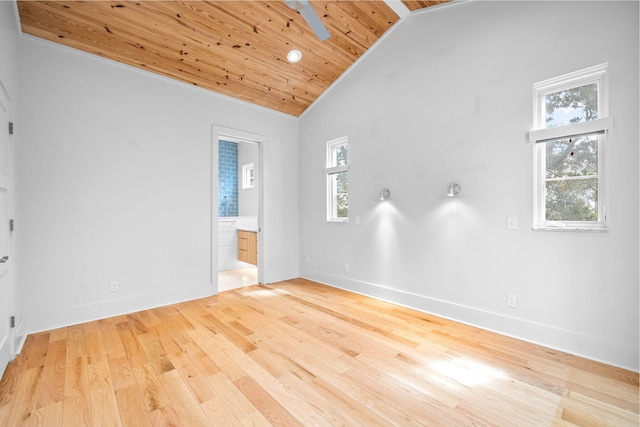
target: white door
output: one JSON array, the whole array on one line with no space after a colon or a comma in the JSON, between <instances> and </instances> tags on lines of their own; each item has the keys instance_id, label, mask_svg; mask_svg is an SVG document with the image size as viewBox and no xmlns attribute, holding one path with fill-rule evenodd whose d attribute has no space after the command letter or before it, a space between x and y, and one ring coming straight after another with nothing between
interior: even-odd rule
<instances>
[{"instance_id":1,"label":"white door","mask_svg":"<svg viewBox=\"0 0 640 427\"><path fill-rule=\"evenodd\" d=\"M10 162L11 144L9 130L10 115L9 110L9 99L0 82L0 377L4 371L8 363L14 356L14 346L12 329L10 325L10 318L13 314L14 306L14 291L9 268L12 264L10 257L9 207L10 201Z\"/></svg>"}]
</instances>

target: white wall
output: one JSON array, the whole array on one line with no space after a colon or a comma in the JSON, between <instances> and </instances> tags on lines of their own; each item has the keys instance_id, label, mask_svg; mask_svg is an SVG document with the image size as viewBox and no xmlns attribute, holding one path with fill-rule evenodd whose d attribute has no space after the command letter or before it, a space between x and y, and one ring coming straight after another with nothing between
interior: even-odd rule
<instances>
[{"instance_id":1,"label":"white wall","mask_svg":"<svg viewBox=\"0 0 640 427\"><path fill-rule=\"evenodd\" d=\"M328 93L301 117L300 127L300 176L301 272L303 276L599 360L638 370L638 192L638 2L469 2L410 16L390 33ZM609 135L610 230L603 234L532 232L532 146L526 140L532 125L532 86L536 82L608 61L610 73L610 111L616 127ZM344 224L325 223L325 141L346 135L350 138L350 223ZM444 195L451 179L462 185L461 197L451 200ZM375 200L382 186L392 190L388 204ZM518 231L507 231L506 222L508 216L518 217ZM518 309L506 307L507 294L518 295Z\"/></svg>"},{"instance_id":2,"label":"white wall","mask_svg":"<svg viewBox=\"0 0 640 427\"><path fill-rule=\"evenodd\" d=\"M2 59L0 62L0 79L10 95L15 96L17 84L18 68L18 40L19 32L16 20L16 6L14 2L3 2L0 2L0 54Z\"/></svg>"},{"instance_id":3,"label":"white wall","mask_svg":"<svg viewBox=\"0 0 640 427\"><path fill-rule=\"evenodd\" d=\"M258 194L260 182L259 181L260 171L259 166L259 145L255 143L245 142L238 142L238 202L239 216L257 216L259 211ZM254 188L243 188L243 166L250 163L254 163Z\"/></svg>"},{"instance_id":4,"label":"white wall","mask_svg":"<svg viewBox=\"0 0 640 427\"><path fill-rule=\"evenodd\" d=\"M212 259L217 259L217 244L212 251L212 147L217 148L217 141L212 141L213 124L268 136L265 149L265 222L262 236L266 246L265 283L298 276L297 118L254 106L45 41L23 35L20 45L20 103L19 114L20 142L17 152L18 265L29 331L37 331L215 293L217 277L211 278ZM120 292L109 293L110 281L119 280Z\"/></svg>"}]
</instances>

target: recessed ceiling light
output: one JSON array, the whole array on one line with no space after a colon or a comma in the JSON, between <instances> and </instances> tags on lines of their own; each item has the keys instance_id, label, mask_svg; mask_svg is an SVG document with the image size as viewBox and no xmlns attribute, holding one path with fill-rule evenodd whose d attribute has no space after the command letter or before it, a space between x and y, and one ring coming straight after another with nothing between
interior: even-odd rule
<instances>
[{"instance_id":1,"label":"recessed ceiling light","mask_svg":"<svg viewBox=\"0 0 640 427\"><path fill-rule=\"evenodd\" d=\"M287 60L292 63L295 63L301 60L302 56L302 53L298 50L291 50L287 55Z\"/></svg>"}]
</instances>

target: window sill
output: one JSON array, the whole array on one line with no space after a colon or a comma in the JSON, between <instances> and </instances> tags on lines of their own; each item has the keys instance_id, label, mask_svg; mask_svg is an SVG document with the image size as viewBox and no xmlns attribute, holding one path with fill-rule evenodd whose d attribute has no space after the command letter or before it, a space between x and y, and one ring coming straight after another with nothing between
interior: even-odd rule
<instances>
[{"instance_id":1,"label":"window sill","mask_svg":"<svg viewBox=\"0 0 640 427\"><path fill-rule=\"evenodd\" d=\"M581 227L574 227L552 226L535 226L531 228L534 231L562 232L578 232L589 233L608 232L610 228L606 227L595 227L591 228Z\"/></svg>"},{"instance_id":2,"label":"window sill","mask_svg":"<svg viewBox=\"0 0 640 427\"><path fill-rule=\"evenodd\" d=\"M344 218L346 219L330 219L326 221L329 223L348 223L348 218Z\"/></svg>"}]
</instances>

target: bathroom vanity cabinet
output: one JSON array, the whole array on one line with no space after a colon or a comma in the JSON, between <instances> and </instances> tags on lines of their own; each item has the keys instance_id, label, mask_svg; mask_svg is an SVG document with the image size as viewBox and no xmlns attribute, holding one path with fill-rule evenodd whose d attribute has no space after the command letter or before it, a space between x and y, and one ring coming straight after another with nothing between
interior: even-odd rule
<instances>
[{"instance_id":1,"label":"bathroom vanity cabinet","mask_svg":"<svg viewBox=\"0 0 640 427\"><path fill-rule=\"evenodd\" d=\"M258 266L257 265L257 232L241 230L238 230L238 260Z\"/></svg>"}]
</instances>

